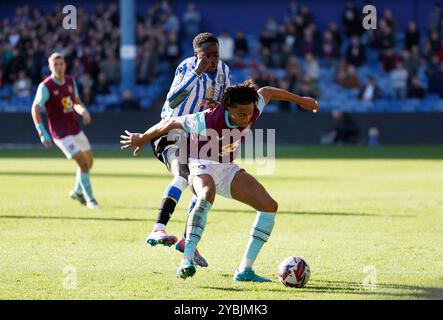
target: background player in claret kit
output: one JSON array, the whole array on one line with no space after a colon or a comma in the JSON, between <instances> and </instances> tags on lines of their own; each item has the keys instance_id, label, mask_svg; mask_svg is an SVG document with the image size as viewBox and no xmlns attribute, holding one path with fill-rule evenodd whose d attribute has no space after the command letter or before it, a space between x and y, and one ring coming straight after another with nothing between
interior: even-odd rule
<instances>
[{"instance_id":1,"label":"background player in claret kit","mask_svg":"<svg viewBox=\"0 0 443 320\"><path fill-rule=\"evenodd\" d=\"M230 85L231 77L229 67L219 59L219 47L217 37L210 33L200 33L193 39L194 56L183 61L177 68L174 80L168 93L161 115L162 121L177 117L202 111L204 107L203 101L211 101L220 102L224 90ZM186 161L178 161L178 148L174 141L168 141L167 135L163 135L151 141L153 151L157 158L165 164L174 177L170 184L165 189L157 219L153 229L145 241L153 246L159 244L170 246L176 242L176 249L183 252L184 248L184 238L177 242L177 237L167 234L166 226L172 215L183 191L188 185L187 181L189 170ZM200 254L196 247L195 262L199 265L204 267L208 265L206 261ZM190 209L195 202L191 200Z\"/></svg>"},{"instance_id":2,"label":"background player in claret kit","mask_svg":"<svg viewBox=\"0 0 443 320\"><path fill-rule=\"evenodd\" d=\"M252 81L248 80L244 84L228 87L223 96L221 104L205 111L176 118L158 124L147 130L144 134L126 132L121 137L122 148L136 147L134 155L149 141L174 129L182 129L190 135L191 150L194 142L199 150L207 150L197 154L190 152L189 157L189 163L191 187L198 200L188 217L184 255L183 261L177 271L177 277L186 278L194 275L196 270L193 260L194 250L201 238L205 227L208 213L212 206L216 194L239 201L252 207L257 211L257 216L252 227L249 241L242 261L234 276L235 281L267 282L271 280L256 275L252 267L263 245L268 239L272 231L278 206L276 202L256 179L238 166L233 160L238 152L237 148L242 138L247 134L258 118L266 105L271 100L282 100L297 103L307 110L318 111L317 101L312 98L299 96L284 90L272 87L264 87L258 90ZM212 148L206 148L209 143L217 143L217 154L211 154ZM227 130L231 133L226 140ZM215 132L215 137L207 131Z\"/></svg>"},{"instance_id":3,"label":"background player in claret kit","mask_svg":"<svg viewBox=\"0 0 443 320\"><path fill-rule=\"evenodd\" d=\"M90 144L83 131L82 131L76 118L76 112L83 117L83 124L87 124L91 123L91 118L89 113L80 98L75 80L70 75L65 75L66 65L64 57L58 53L53 53L48 60L51 75L41 82L37 90L36 96L32 108L32 114L33 120L41 141L47 147L52 146L51 137L56 145L61 149L65 156L69 159L74 159L78 165L74 189L70 193L70 197L91 209L96 209L100 207L98 203L94 197L90 180L90 171L93 161L93 157ZM50 136L46 130L41 117L41 108L45 108L48 116L49 130Z\"/></svg>"}]
</instances>

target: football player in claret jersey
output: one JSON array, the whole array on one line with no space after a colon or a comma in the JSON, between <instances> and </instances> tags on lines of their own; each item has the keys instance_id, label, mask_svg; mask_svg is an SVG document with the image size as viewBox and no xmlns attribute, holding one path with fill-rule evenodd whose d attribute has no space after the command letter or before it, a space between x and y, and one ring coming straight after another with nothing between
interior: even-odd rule
<instances>
[{"instance_id":1,"label":"football player in claret jersey","mask_svg":"<svg viewBox=\"0 0 443 320\"><path fill-rule=\"evenodd\" d=\"M172 118L202 111L205 105L202 101L211 101L220 102L224 90L230 85L231 75L229 68L224 62L219 59L219 50L218 39L213 34L206 32L197 35L193 40L194 56L186 59L180 63L176 70L175 76L162 110L161 115L162 121L166 121ZM166 227L184 190L188 184L187 180L189 172L186 159L180 161L177 155L178 143L169 140L166 134L151 141L152 148L156 157L165 164L174 177L165 190L162 199L156 222L151 232L147 237L146 242L152 246L159 244L169 246L175 243L175 248L183 253L184 247L184 236L179 240L173 235L167 234ZM198 266L206 267L208 264L196 247L194 259ZM192 208L195 203L195 196L188 207Z\"/></svg>"},{"instance_id":2,"label":"football player in claret jersey","mask_svg":"<svg viewBox=\"0 0 443 320\"><path fill-rule=\"evenodd\" d=\"M134 155L138 153L145 143L174 129L181 129L190 135L189 156L190 187L198 199L188 218L184 256L182 262L177 271L177 277L186 278L194 275L196 271L193 259L194 251L202 236L206 223L208 213L212 206L216 194L239 201L252 207L257 211L256 219L252 226L249 241L239 268L235 271L233 279L239 281L266 282L271 280L257 275L252 267L263 245L268 239L272 231L278 206L276 201L272 198L264 187L252 176L232 161L238 154L240 141L246 136L262 112L266 104L271 100L282 100L296 103L307 110L318 111L317 101L309 97L302 97L284 90L272 87L264 87L257 90L253 82L249 79L244 84L228 87L224 93L220 104L201 112L171 119L153 126L143 134L126 131L121 137L122 148L136 147Z\"/></svg>"},{"instance_id":3,"label":"football player in claret jersey","mask_svg":"<svg viewBox=\"0 0 443 320\"><path fill-rule=\"evenodd\" d=\"M75 160L78 167L77 170L74 189L69 194L71 198L78 201L90 209L96 209L100 207L93 195L90 179L90 172L93 161L93 157L91 147L87 138L81 129L76 117L77 112L83 119L83 124L88 125L91 121L91 117L83 103L80 99L77 86L75 81L70 75L65 75L66 65L64 57L58 53L54 53L49 57L48 61L51 74L39 84L34 102L32 106L32 115L35 126L41 141L46 148L52 146L51 137L56 145L62 150L66 158ZM45 108L47 113L49 128L49 135L43 123L41 113L41 108Z\"/></svg>"}]
</instances>

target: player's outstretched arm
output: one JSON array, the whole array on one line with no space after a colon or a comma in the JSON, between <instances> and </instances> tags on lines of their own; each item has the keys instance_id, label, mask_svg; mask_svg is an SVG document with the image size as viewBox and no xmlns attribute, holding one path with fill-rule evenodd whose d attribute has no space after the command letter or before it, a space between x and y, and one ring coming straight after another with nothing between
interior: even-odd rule
<instances>
[{"instance_id":1,"label":"player's outstretched arm","mask_svg":"<svg viewBox=\"0 0 443 320\"><path fill-rule=\"evenodd\" d=\"M182 122L183 122L183 117L178 117L171 119L158 123L150 128L144 133L132 133L125 129L125 134L120 136L121 149L127 149L131 147L136 147L132 155L136 156L142 147L148 142L153 139L164 135L168 133L174 129L184 129Z\"/></svg>"},{"instance_id":2,"label":"player's outstretched arm","mask_svg":"<svg viewBox=\"0 0 443 320\"><path fill-rule=\"evenodd\" d=\"M265 101L265 104L269 103L269 101L274 100L287 101L299 104L303 108L307 110L313 110L313 112L317 112L318 110L317 100L313 98L309 97L303 97L293 93L287 91L282 89L269 86L259 88L258 93L262 95Z\"/></svg>"},{"instance_id":3,"label":"player's outstretched arm","mask_svg":"<svg viewBox=\"0 0 443 320\"><path fill-rule=\"evenodd\" d=\"M41 143L46 147L50 147L52 144L50 136L47 131L43 123L41 115L40 107L37 103L32 106L31 112L34 124L37 131L38 132Z\"/></svg>"}]
</instances>

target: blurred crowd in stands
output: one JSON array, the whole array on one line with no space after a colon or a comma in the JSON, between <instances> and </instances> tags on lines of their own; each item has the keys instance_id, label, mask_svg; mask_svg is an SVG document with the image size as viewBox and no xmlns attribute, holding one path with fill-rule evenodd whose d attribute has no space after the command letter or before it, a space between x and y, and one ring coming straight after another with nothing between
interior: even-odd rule
<instances>
[{"instance_id":1,"label":"blurred crowd in stands","mask_svg":"<svg viewBox=\"0 0 443 320\"><path fill-rule=\"evenodd\" d=\"M65 56L68 68L67 72L76 78L83 101L88 105L95 104L95 96L110 94L120 81L119 47L120 43L118 6L116 2L99 3L94 13L86 14L81 6L77 12L77 29L67 30L60 27L63 16L61 5L56 5L53 12L44 13L38 8L31 8L27 5L16 9L15 16L0 21L0 90L6 87L13 89L3 93L0 99L6 100L16 98L18 102L28 102L34 94L36 86L45 77L51 73L48 68L47 57L54 51L60 52ZM189 4L188 9L180 19L174 12L168 0L162 0L150 7L146 13L137 15L136 33L137 55L136 67L138 85L148 85L156 81L160 71L173 72L182 55L181 46L179 42L179 30L190 41L199 32L201 17L193 4ZM130 92L122 93L121 107L140 108Z\"/></svg>"},{"instance_id":2,"label":"blurred crowd in stands","mask_svg":"<svg viewBox=\"0 0 443 320\"><path fill-rule=\"evenodd\" d=\"M288 10L283 19L269 16L259 37L247 34L240 30L233 34L225 31L218 35L220 44L220 58L227 63L235 74L254 78L259 86L272 85L304 95L322 98L322 83L328 82L322 76L322 70L333 70L332 82L344 90L355 92L358 99L368 101L386 98L392 99L423 98L430 94L443 96L443 14L440 4L436 4L427 21L427 30L418 30L416 21L410 21L407 30L400 30L392 11L386 9L379 18L377 29L368 31L362 29L362 9L349 0L344 7L341 21L331 21L326 30L320 31L308 5L302 5L295 1L289 2ZM65 30L58 25L63 18L60 6L56 6L53 12L42 13L39 9L26 6L17 8L15 16L0 21L0 101L12 98L32 100L36 85L49 73L47 65L47 56L56 49L65 55L69 73L76 77L82 98L86 104L95 104L97 96L109 94L116 91L120 80L119 45L119 15L117 3L98 4L94 13L86 14L80 6L78 10L78 30ZM142 86L154 85L163 71L172 76L177 64L192 53L184 50L183 43L191 44L193 37L201 31L202 18L195 4L189 3L185 12L179 17L174 11L169 0L160 0L149 8L145 14L138 14L136 31L137 51L137 83ZM121 99L114 101L114 109L140 109L139 94L124 92ZM386 91L378 82L380 77L388 77L392 90ZM278 110L290 110L291 106L286 103L281 103ZM170 86L170 76L161 89L163 94ZM10 95L1 90L6 86L11 88ZM363 78L361 70L369 70ZM424 77L420 75L420 70L425 70Z\"/></svg>"}]
</instances>

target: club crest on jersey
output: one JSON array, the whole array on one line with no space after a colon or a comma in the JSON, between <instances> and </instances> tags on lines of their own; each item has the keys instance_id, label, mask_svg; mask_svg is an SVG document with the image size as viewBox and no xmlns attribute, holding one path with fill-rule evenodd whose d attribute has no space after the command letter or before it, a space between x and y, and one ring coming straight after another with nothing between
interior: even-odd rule
<instances>
[{"instance_id":1,"label":"club crest on jersey","mask_svg":"<svg viewBox=\"0 0 443 320\"><path fill-rule=\"evenodd\" d=\"M70 92L72 95L73 92L73 88L71 85L69 86L68 87L69 94Z\"/></svg>"},{"instance_id":2,"label":"club crest on jersey","mask_svg":"<svg viewBox=\"0 0 443 320\"><path fill-rule=\"evenodd\" d=\"M73 108L74 103L73 102L70 96L67 96L61 99L61 103L63 107L63 111L64 113L71 112Z\"/></svg>"},{"instance_id":3,"label":"club crest on jersey","mask_svg":"<svg viewBox=\"0 0 443 320\"><path fill-rule=\"evenodd\" d=\"M59 91L57 90L55 90L53 91L54 95L58 95L59 93Z\"/></svg>"},{"instance_id":4,"label":"club crest on jersey","mask_svg":"<svg viewBox=\"0 0 443 320\"><path fill-rule=\"evenodd\" d=\"M223 84L225 82L224 80L224 76L223 74L219 74L217 80L217 81L219 84Z\"/></svg>"}]
</instances>

